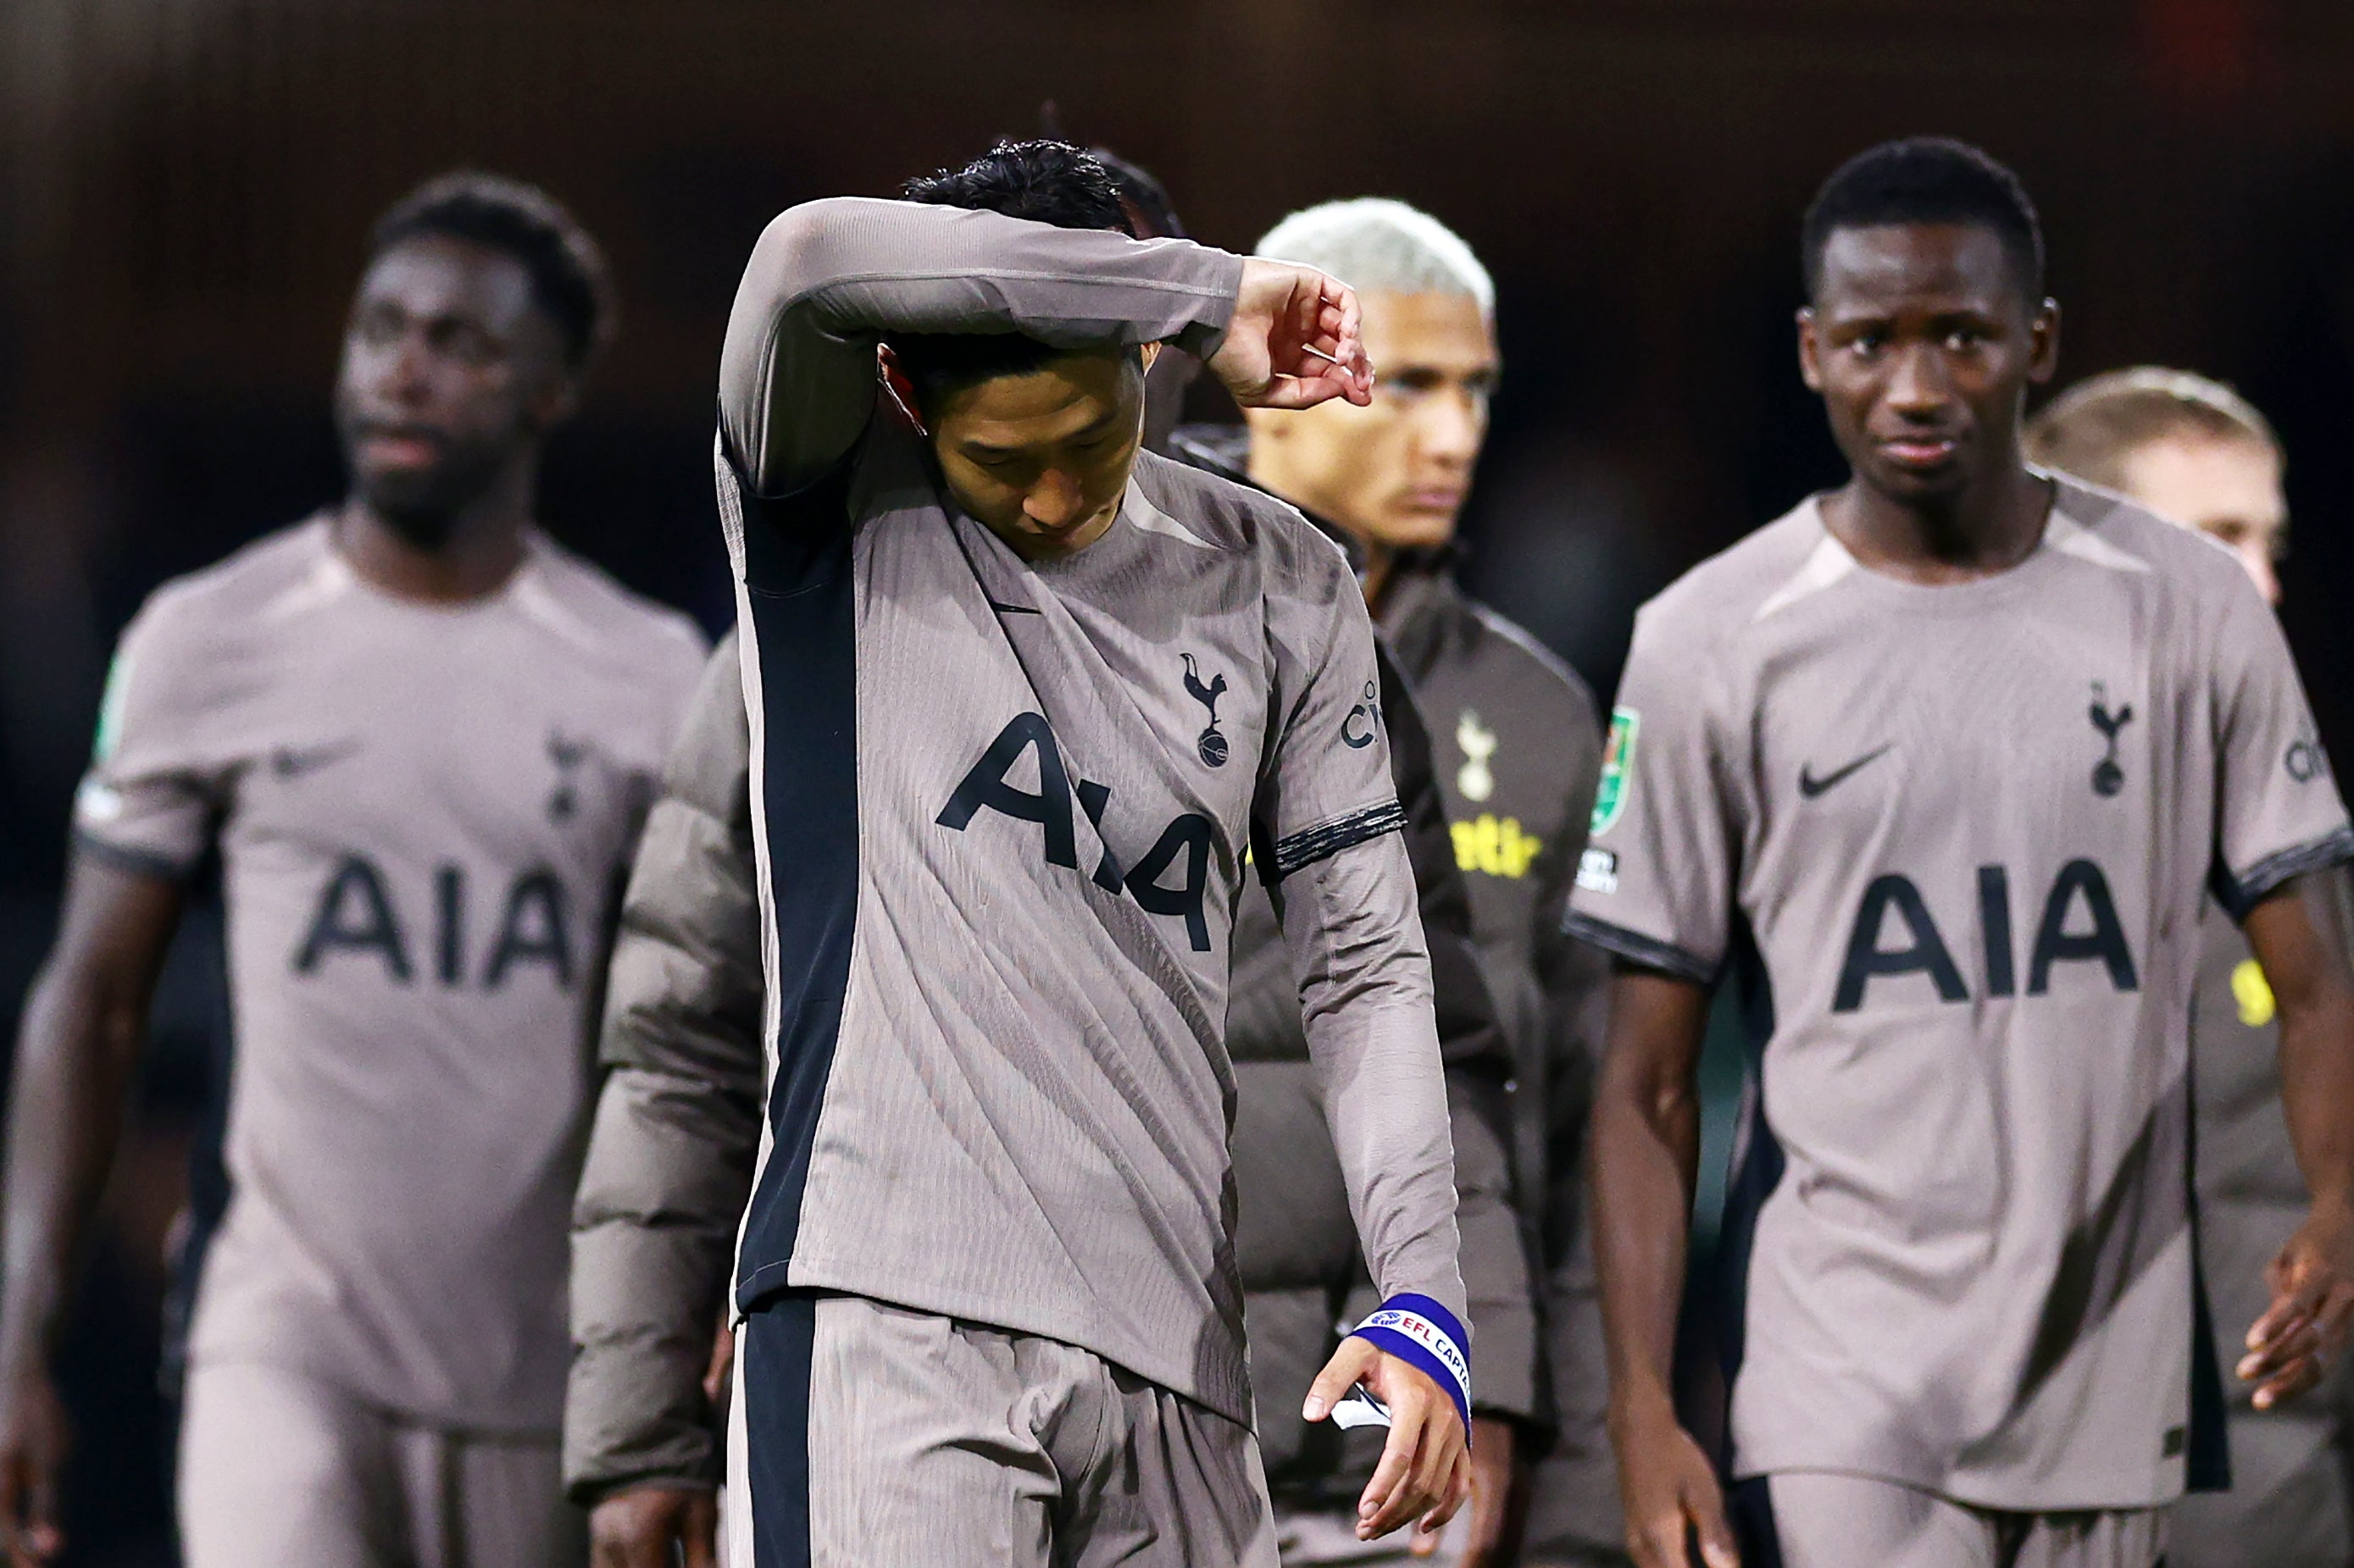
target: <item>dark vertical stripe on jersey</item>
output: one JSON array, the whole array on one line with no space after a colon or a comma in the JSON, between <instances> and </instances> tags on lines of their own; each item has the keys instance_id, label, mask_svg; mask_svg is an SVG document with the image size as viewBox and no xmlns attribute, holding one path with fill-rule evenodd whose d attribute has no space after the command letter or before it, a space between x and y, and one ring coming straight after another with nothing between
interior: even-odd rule
<instances>
[{"instance_id":1,"label":"dark vertical stripe on jersey","mask_svg":"<svg viewBox=\"0 0 2354 1568\"><path fill-rule=\"evenodd\" d=\"M806 1293L784 1292L746 1319L743 1337L746 1463L755 1568L807 1568L811 1562L809 1425L816 1298Z\"/></svg>"},{"instance_id":2,"label":"dark vertical stripe on jersey","mask_svg":"<svg viewBox=\"0 0 2354 1568\"><path fill-rule=\"evenodd\" d=\"M2186 1070L2190 1075L2184 1114L2186 1120L2184 1177L2191 1249L2191 1279L2193 1315L2186 1471L2186 1489L2195 1492L2229 1492L2232 1483L2227 1400L2221 1365L2217 1352L2212 1309L2204 1280L2198 1181L2198 1140L2196 1055L2193 1052Z\"/></svg>"},{"instance_id":3,"label":"dark vertical stripe on jersey","mask_svg":"<svg viewBox=\"0 0 2354 1568\"><path fill-rule=\"evenodd\" d=\"M764 821L777 941L778 1062L768 1107L772 1145L747 1219L738 1271L737 1305L746 1309L787 1283L817 1121L839 1034L851 956L858 886L854 578L846 465L832 478L790 499L766 501L741 493L746 588L752 622L744 629L759 675Z\"/></svg>"},{"instance_id":4,"label":"dark vertical stripe on jersey","mask_svg":"<svg viewBox=\"0 0 2354 1568\"><path fill-rule=\"evenodd\" d=\"M1744 1357L1749 1273L1760 1213L1783 1175L1787 1160L1764 1118L1762 1090L1750 1093L1745 1151L1729 1184L1713 1271L1715 1287L1711 1294L1722 1317L1716 1328L1724 1395L1728 1401ZM1775 1012L1770 979L1746 919L1735 919L1726 971L1739 1019L1754 1084L1762 1085L1762 1055L1774 1030ZM1734 1457L1728 1420L1723 1457L1729 1462Z\"/></svg>"},{"instance_id":5,"label":"dark vertical stripe on jersey","mask_svg":"<svg viewBox=\"0 0 2354 1568\"><path fill-rule=\"evenodd\" d=\"M1731 1488L1730 1503L1731 1522L1744 1568L1783 1568L1784 1563L1771 1495L1769 1475L1741 1479Z\"/></svg>"}]
</instances>

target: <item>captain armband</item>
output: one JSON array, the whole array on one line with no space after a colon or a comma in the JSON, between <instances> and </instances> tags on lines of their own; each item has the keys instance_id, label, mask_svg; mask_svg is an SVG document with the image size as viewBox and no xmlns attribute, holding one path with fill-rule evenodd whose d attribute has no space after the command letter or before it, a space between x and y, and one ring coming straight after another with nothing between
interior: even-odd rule
<instances>
[{"instance_id":1,"label":"captain armband","mask_svg":"<svg viewBox=\"0 0 2354 1568\"><path fill-rule=\"evenodd\" d=\"M1471 1423L1470 1375L1467 1351L1469 1337L1460 1322L1443 1304L1423 1294L1401 1293L1389 1298L1352 1330L1351 1337L1362 1338L1429 1375L1451 1399L1469 1434Z\"/></svg>"}]
</instances>

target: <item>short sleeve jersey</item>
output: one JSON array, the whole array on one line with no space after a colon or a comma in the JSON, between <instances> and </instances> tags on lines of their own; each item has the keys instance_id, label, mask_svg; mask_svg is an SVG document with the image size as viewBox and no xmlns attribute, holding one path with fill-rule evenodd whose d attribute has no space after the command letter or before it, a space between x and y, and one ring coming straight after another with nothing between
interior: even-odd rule
<instances>
[{"instance_id":1,"label":"short sleeve jersey","mask_svg":"<svg viewBox=\"0 0 2354 1568\"><path fill-rule=\"evenodd\" d=\"M205 1265L191 1340L197 1361L255 1361L302 1371L387 1408L439 1423L540 1433L557 1425L568 1351L565 1308L569 1203L588 1098L593 1005L610 900L704 652L701 632L535 535L524 565L496 595L456 608L394 599L357 579L315 519L156 591L123 635L75 822L85 852L163 875L184 874L217 843L223 871L235 1035L226 1154L233 1197Z\"/></svg>"},{"instance_id":2,"label":"short sleeve jersey","mask_svg":"<svg viewBox=\"0 0 2354 1568\"><path fill-rule=\"evenodd\" d=\"M1914 586L1859 567L1808 503L1684 577L1640 612L1570 918L1574 929L1632 959L1704 981L1738 953L1755 954L1772 1007L1760 1067L1763 1123L1782 1161L1750 1241L1732 1418L1737 1473L1821 1468L1883 1477L1988 1507L2028 1510L2148 1506L2177 1495L2214 1406L2195 1363L2188 1027L2209 885L2235 916L2292 876L2354 854L2354 841L2275 620L2226 552L2114 496L2062 480L2040 546L2013 570L1965 586Z\"/></svg>"},{"instance_id":3,"label":"short sleeve jersey","mask_svg":"<svg viewBox=\"0 0 2354 1568\"><path fill-rule=\"evenodd\" d=\"M740 571L774 1001L769 1136L744 1234L737 1298L748 1308L781 1286L836 1289L1076 1344L1237 1420L1249 1419L1227 1142L1235 1081L1224 1042L1233 913L1250 860L1277 877L1387 836L1402 826L1382 723L1370 621L1343 554L1288 506L1144 453L1110 532L1068 558L1031 563L938 496L916 437L879 417L855 461L824 493L780 502L752 497L723 457L718 482ZM1448 1295L1459 1294L1445 1212L1413 1218L1445 1245Z\"/></svg>"}]
</instances>

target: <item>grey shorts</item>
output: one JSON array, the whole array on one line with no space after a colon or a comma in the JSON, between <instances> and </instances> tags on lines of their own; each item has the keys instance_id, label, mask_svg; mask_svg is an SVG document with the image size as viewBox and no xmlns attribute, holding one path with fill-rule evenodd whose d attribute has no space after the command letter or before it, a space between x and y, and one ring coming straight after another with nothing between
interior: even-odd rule
<instances>
[{"instance_id":1,"label":"grey shorts","mask_svg":"<svg viewBox=\"0 0 2354 1568\"><path fill-rule=\"evenodd\" d=\"M180 1449L177 1510L186 1568L250 1568L295 1563L306 1568L580 1568L587 1557L585 1520L563 1497L557 1436L520 1438L424 1426L365 1404L333 1386L297 1372L260 1365L198 1363L187 1374Z\"/></svg>"},{"instance_id":2,"label":"grey shorts","mask_svg":"<svg viewBox=\"0 0 2354 1568\"><path fill-rule=\"evenodd\" d=\"M1744 1563L1789 1568L2155 1568L2165 1560L2167 1515L2163 1508L2036 1513L1982 1509L1885 1479L1822 1472L1787 1472L1739 1482L1733 1503L1742 1523Z\"/></svg>"},{"instance_id":3,"label":"grey shorts","mask_svg":"<svg viewBox=\"0 0 2354 1568\"><path fill-rule=\"evenodd\" d=\"M738 1330L724 1531L728 1568L1089 1568L1114 1563L1141 1568L1278 1568L1273 1526L1257 1443L1248 1428L1070 1345L843 1296L787 1295L751 1315Z\"/></svg>"}]
</instances>

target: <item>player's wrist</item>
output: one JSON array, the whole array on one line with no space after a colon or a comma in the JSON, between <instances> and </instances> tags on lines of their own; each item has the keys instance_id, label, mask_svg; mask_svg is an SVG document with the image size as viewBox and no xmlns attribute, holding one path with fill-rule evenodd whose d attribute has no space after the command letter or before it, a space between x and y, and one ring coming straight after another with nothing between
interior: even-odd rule
<instances>
[{"instance_id":1,"label":"player's wrist","mask_svg":"<svg viewBox=\"0 0 2354 1568\"><path fill-rule=\"evenodd\" d=\"M2312 1222L2342 1227L2354 1225L2354 1185L2314 1191L2309 1203L2308 1217Z\"/></svg>"},{"instance_id":2,"label":"player's wrist","mask_svg":"<svg viewBox=\"0 0 2354 1568\"><path fill-rule=\"evenodd\" d=\"M29 1377L47 1377L48 1365L48 1335L32 1323L21 1319L0 1323L0 1379L12 1383L21 1382Z\"/></svg>"},{"instance_id":3,"label":"player's wrist","mask_svg":"<svg viewBox=\"0 0 2354 1568\"><path fill-rule=\"evenodd\" d=\"M1638 1443L1664 1431L1681 1430L1670 1389L1653 1378L1630 1379L1614 1388L1606 1412L1606 1425L1615 1443Z\"/></svg>"},{"instance_id":4,"label":"player's wrist","mask_svg":"<svg viewBox=\"0 0 2354 1568\"><path fill-rule=\"evenodd\" d=\"M1433 1298L1413 1291L1391 1295L1352 1331L1352 1337L1361 1339L1429 1379L1454 1406L1467 1434L1470 1431L1473 1405L1468 1353L1469 1336L1453 1311Z\"/></svg>"}]
</instances>

